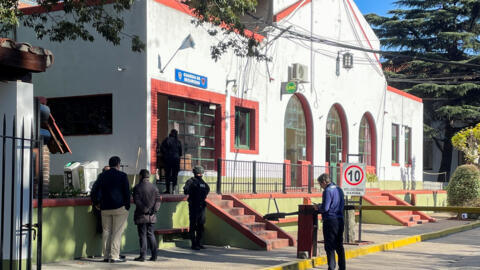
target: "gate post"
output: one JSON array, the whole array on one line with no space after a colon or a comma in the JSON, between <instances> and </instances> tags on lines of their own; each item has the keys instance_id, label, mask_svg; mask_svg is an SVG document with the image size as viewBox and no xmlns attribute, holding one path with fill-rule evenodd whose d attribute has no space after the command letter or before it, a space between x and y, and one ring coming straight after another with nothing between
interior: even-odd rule
<instances>
[{"instance_id":1,"label":"gate post","mask_svg":"<svg viewBox=\"0 0 480 270\"><path fill-rule=\"evenodd\" d=\"M256 188L257 183L256 182L256 166L257 162L255 161L253 161L252 166L252 193L255 194L257 193Z\"/></svg>"},{"instance_id":2,"label":"gate post","mask_svg":"<svg viewBox=\"0 0 480 270\"><path fill-rule=\"evenodd\" d=\"M221 192L221 188L222 170L222 160L223 159L219 158L217 160L217 181L216 190L217 194L222 194Z\"/></svg>"}]
</instances>

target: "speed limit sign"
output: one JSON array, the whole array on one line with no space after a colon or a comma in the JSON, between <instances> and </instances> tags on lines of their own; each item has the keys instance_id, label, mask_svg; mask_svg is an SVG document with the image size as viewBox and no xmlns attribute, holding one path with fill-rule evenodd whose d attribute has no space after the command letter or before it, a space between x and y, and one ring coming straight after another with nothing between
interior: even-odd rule
<instances>
[{"instance_id":1,"label":"speed limit sign","mask_svg":"<svg viewBox=\"0 0 480 270\"><path fill-rule=\"evenodd\" d=\"M345 195L362 196L365 194L366 184L366 179L365 164L355 163L347 163L343 165L342 180L342 188L344 191Z\"/></svg>"}]
</instances>

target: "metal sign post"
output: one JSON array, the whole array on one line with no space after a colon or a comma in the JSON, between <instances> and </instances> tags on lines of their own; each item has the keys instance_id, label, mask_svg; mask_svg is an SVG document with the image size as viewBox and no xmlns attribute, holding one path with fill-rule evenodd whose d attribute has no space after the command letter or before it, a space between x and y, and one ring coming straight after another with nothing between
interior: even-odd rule
<instances>
[{"instance_id":1,"label":"metal sign post","mask_svg":"<svg viewBox=\"0 0 480 270\"><path fill-rule=\"evenodd\" d=\"M347 162L350 162L350 157L354 156L358 157L358 161L363 163L344 163L341 177L342 175L342 188L346 197L346 202L347 208L357 205L359 206L359 220L358 239L357 244L362 244L361 236L362 226L362 208L361 208L363 199L366 189L366 165L362 162L363 156L359 154L347 154ZM353 200L349 199L349 196L359 196L359 200ZM347 216L347 231L348 233L349 228L348 219L348 214ZM346 240L349 244L350 240L347 232L347 234Z\"/></svg>"}]
</instances>

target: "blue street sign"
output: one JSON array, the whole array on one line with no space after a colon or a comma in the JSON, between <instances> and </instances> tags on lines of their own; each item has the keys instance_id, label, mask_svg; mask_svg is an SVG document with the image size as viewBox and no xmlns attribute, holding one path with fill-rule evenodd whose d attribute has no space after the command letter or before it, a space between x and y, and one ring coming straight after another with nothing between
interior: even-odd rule
<instances>
[{"instance_id":1,"label":"blue street sign","mask_svg":"<svg viewBox=\"0 0 480 270\"><path fill-rule=\"evenodd\" d=\"M175 79L176 81L191 85L202 88L206 89L207 87L207 82L208 78L207 77L191 73L177 69L175 69Z\"/></svg>"}]
</instances>

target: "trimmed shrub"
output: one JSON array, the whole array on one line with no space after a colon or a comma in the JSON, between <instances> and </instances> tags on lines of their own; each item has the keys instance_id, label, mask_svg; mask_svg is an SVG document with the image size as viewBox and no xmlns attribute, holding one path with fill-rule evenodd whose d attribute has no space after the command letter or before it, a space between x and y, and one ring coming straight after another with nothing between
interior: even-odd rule
<instances>
[{"instance_id":1,"label":"trimmed shrub","mask_svg":"<svg viewBox=\"0 0 480 270\"><path fill-rule=\"evenodd\" d=\"M447 198L449 206L468 206L469 202L471 202L479 198L480 198L480 172L478 168L474 165L462 165L457 168L450 179L449 183L447 187Z\"/></svg>"}]
</instances>

